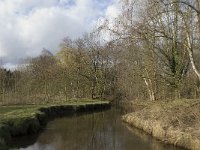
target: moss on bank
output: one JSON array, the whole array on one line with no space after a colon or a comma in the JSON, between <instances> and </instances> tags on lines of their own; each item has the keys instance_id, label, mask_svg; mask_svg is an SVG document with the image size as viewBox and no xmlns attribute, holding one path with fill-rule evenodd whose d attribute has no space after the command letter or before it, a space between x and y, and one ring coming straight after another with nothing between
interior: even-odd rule
<instances>
[{"instance_id":1,"label":"moss on bank","mask_svg":"<svg viewBox=\"0 0 200 150\"><path fill-rule=\"evenodd\" d=\"M200 100L194 100L182 99L184 100L166 101L146 102L142 101L132 102L132 106L140 106L140 109L132 113L127 114L122 117L123 120L132 126L136 127L143 130L148 133L160 140L166 143L172 144L189 149L200 150Z\"/></svg>"},{"instance_id":2,"label":"moss on bank","mask_svg":"<svg viewBox=\"0 0 200 150\"><path fill-rule=\"evenodd\" d=\"M110 103L105 101L83 100L79 101L70 101L63 103L62 104L58 103L43 105L35 105L13 106L0 106L0 148L1 150L6 149L6 145L8 144L12 137L26 135L35 133L42 129L44 125L46 125L47 121L51 118L62 116L71 115L77 112L81 112L96 111L110 108Z\"/></svg>"}]
</instances>

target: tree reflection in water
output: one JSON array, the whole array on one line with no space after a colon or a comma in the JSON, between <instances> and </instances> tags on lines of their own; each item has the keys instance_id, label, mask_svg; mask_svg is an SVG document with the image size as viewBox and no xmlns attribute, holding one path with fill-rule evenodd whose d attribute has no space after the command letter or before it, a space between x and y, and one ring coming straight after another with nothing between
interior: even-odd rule
<instances>
[{"instance_id":1,"label":"tree reflection in water","mask_svg":"<svg viewBox=\"0 0 200 150\"><path fill-rule=\"evenodd\" d=\"M64 118L60 118L50 122L48 124L45 131L38 137L37 141L33 145L29 146L24 145L20 147L27 147L25 148L19 148L15 150L177 150L179 149L172 146L169 146L162 144L144 133L136 129L132 130L122 123L120 119L120 114L118 110L114 109L108 111L78 116ZM17 143L18 146L23 144ZM28 136L25 140L29 140Z\"/></svg>"}]
</instances>

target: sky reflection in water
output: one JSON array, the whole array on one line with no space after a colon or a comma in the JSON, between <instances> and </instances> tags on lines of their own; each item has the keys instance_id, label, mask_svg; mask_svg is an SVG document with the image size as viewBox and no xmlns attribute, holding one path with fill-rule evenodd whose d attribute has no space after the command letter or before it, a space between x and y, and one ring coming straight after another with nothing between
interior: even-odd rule
<instances>
[{"instance_id":1,"label":"sky reflection in water","mask_svg":"<svg viewBox=\"0 0 200 150\"><path fill-rule=\"evenodd\" d=\"M44 132L40 134L35 143L35 144L31 145L29 141L30 137L27 137L22 140L18 140L12 147L19 147L11 150L178 150L178 148L162 144L154 139L147 135L143 132L136 129L133 130L129 128L121 122L119 112L115 110L111 110L109 111L103 112L73 117L64 118L60 118L53 121L49 122ZM27 147L25 148L19 148L21 147Z\"/></svg>"}]
</instances>

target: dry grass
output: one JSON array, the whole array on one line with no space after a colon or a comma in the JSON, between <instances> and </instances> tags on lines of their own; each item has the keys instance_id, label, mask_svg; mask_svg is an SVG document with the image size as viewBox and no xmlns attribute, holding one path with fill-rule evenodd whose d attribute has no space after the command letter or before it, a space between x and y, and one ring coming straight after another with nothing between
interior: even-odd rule
<instances>
[{"instance_id":1,"label":"dry grass","mask_svg":"<svg viewBox=\"0 0 200 150\"><path fill-rule=\"evenodd\" d=\"M195 100L181 99L183 100L168 101L144 102L146 101L133 102L133 106L144 106L139 108L141 109L134 112L123 116L123 120L131 125L141 129L147 132L158 139L164 142L190 149L200 150L200 100Z\"/></svg>"}]
</instances>

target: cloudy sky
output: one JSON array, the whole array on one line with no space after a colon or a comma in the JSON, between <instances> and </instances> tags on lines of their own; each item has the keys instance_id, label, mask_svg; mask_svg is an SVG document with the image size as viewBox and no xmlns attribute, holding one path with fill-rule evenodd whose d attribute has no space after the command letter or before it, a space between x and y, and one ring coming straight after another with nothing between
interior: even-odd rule
<instances>
[{"instance_id":1,"label":"cloudy sky","mask_svg":"<svg viewBox=\"0 0 200 150\"><path fill-rule=\"evenodd\" d=\"M88 32L93 28L99 19L104 18L109 18L116 17L119 11L118 0L0 0L0 63L9 68L18 63L21 58L32 57L39 55L42 49L46 48L54 52L58 50L59 44L64 37L76 38L82 35L83 33Z\"/></svg>"}]
</instances>

